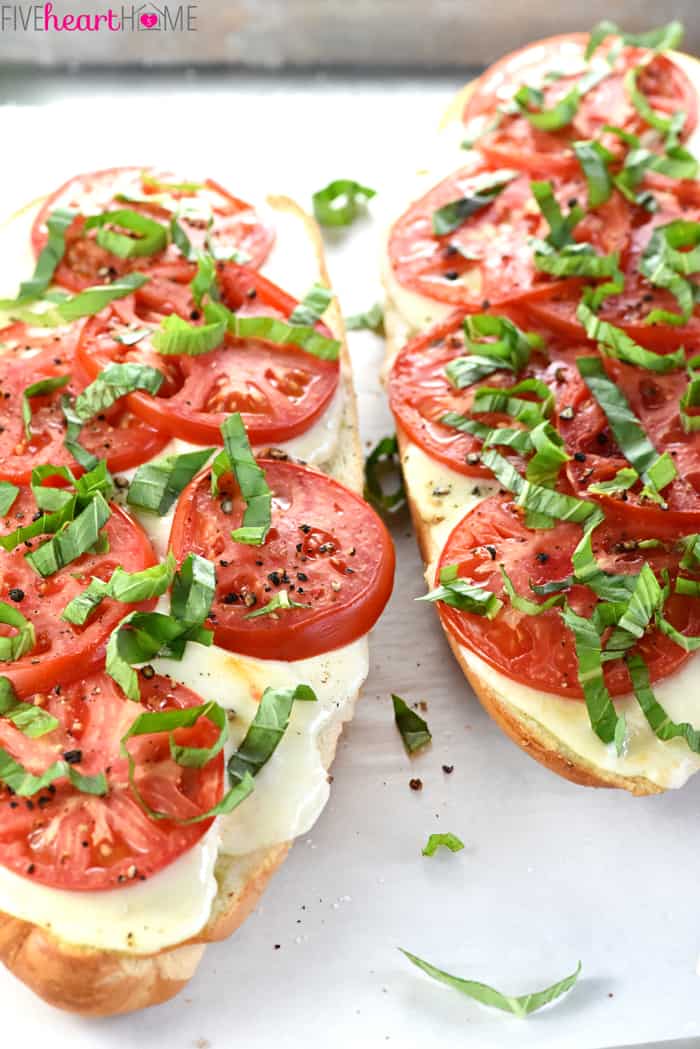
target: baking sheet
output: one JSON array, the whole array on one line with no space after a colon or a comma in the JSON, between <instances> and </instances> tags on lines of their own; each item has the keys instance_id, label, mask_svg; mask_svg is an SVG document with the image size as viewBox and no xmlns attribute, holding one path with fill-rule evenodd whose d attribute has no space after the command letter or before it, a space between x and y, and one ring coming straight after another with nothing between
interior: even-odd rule
<instances>
[{"instance_id":1,"label":"baking sheet","mask_svg":"<svg viewBox=\"0 0 700 1049\"><path fill-rule=\"evenodd\" d=\"M230 941L210 947L195 979L177 1000L140 1015L89 1023L47 1008L3 970L0 993L8 1039L34 1049L51 1033L52 1049L298 1049L309 1046L422 1048L468 1044L484 1049L592 1049L684 1038L684 1048L700 1045L696 834L700 776L680 793L645 799L575 787L546 772L508 741L482 712L451 657L431 609L412 600L422 592L420 566L406 518L393 526L398 553L397 585L389 609L372 636L373 668L354 722L340 743L331 800L313 833L299 841L252 917ZM180 81L167 91L125 81L119 91L81 78L81 99L57 98L48 106L0 110L3 150L2 205L7 212L80 170L141 161L208 171L244 195L258 196L262 188L294 194L301 202L331 178L353 177L377 188L390 207L405 166L412 164L454 86L438 80L369 82L289 80ZM400 945L462 976L491 982L509 993L524 993L558 980L583 961L583 976L569 997L525 1022L483 1008L415 971L396 950ZM331 275L347 314L369 307L377 298L376 225L369 220L327 237ZM382 350L380 340L366 332L351 336L365 445L391 430L377 376ZM393 723L391 692L427 703L433 746L412 761L405 755ZM432 831L454 831L466 842L463 852L423 858L420 850ZM421 777L422 792L409 789L410 778Z\"/></svg>"}]
</instances>

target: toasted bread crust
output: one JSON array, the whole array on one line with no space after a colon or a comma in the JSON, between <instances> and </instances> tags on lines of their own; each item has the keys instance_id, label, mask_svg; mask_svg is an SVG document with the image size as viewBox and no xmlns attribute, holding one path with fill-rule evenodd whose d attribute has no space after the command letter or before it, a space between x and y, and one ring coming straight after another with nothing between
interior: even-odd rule
<instances>
[{"instance_id":1,"label":"toasted bread crust","mask_svg":"<svg viewBox=\"0 0 700 1049\"><path fill-rule=\"evenodd\" d=\"M287 856L292 843L286 842L260 849L246 857L219 856L215 872L218 889L207 924L198 935L188 941L145 956L79 946L65 942L39 926L0 912L0 962L52 1006L93 1018L130 1012L167 1001L179 992L192 977L208 943L223 940L232 934L252 912L271 878ZM362 492L363 466L352 371L343 319L338 300L334 297L324 318L340 342L341 383L343 391L343 414L337 451L325 471L355 491ZM274 211L286 212L302 222L316 257L319 278L330 287L320 231L315 221L287 196L271 196L267 202ZM344 721L332 720L319 742L323 764L330 768ZM346 708L347 718L351 718L357 696Z\"/></svg>"}]
</instances>

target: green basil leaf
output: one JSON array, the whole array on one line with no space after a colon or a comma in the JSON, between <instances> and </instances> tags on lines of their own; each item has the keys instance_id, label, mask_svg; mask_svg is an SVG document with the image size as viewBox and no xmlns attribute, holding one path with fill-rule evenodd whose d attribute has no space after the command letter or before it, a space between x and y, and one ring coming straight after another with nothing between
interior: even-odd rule
<instances>
[{"instance_id":1,"label":"green basil leaf","mask_svg":"<svg viewBox=\"0 0 700 1049\"><path fill-rule=\"evenodd\" d=\"M380 335L384 335L384 311L381 303L375 303L369 310L349 316L345 318L345 326L348 331L361 330L369 330Z\"/></svg>"},{"instance_id":2,"label":"green basil leaf","mask_svg":"<svg viewBox=\"0 0 700 1049\"><path fill-rule=\"evenodd\" d=\"M587 62L603 41L610 36L619 36L624 46L647 49L657 51L664 51L677 48L681 43L684 33L684 28L681 22L675 20L667 24L642 33L624 33L615 23L608 20L604 20L597 24L591 32L585 53L585 58Z\"/></svg>"},{"instance_id":3,"label":"green basil leaf","mask_svg":"<svg viewBox=\"0 0 700 1049\"><path fill-rule=\"evenodd\" d=\"M48 395L65 386L71 381L72 376L68 373L60 376L39 380L31 384L24 389L22 395L22 404L21 408L25 437L28 443L31 439L32 435L31 425L32 413L30 398Z\"/></svg>"},{"instance_id":4,"label":"green basil leaf","mask_svg":"<svg viewBox=\"0 0 700 1049\"><path fill-rule=\"evenodd\" d=\"M563 591L554 594L541 603L534 602L523 596L517 592L504 566L500 564L499 566L503 580L504 588L513 608L529 616L536 616L556 606L562 605L565 601L565 595Z\"/></svg>"},{"instance_id":5,"label":"green basil leaf","mask_svg":"<svg viewBox=\"0 0 700 1049\"><path fill-rule=\"evenodd\" d=\"M8 513L15 501L19 492L19 488L10 482L4 481L0 481L0 516L4 516Z\"/></svg>"},{"instance_id":6,"label":"green basil leaf","mask_svg":"<svg viewBox=\"0 0 700 1049\"><path fill-rule=\"evenodd\" d=\"M333 291L321 284L315 283L300 304L296 306L289 318L290 324L313 327L325 312L333 298Z\"/></svg>"},{"instance_id":7,"label":"green basil leaf","mask_svg":"<svg viewBox=\"0 0 700 1049\"><path fill-rule=\"evenodd\" d=\"M214 485L223 471L231 470L237 482L246 505L242 525L231 533L234 541L257 546L264 544L271 525L271 492L267 484L264 472L255 460L240 413L234 413L226 419L221 428L224 444L224 453L220 454L215 462L212 479Z\"/></svg>"},{"instance_id":8,"label":"green basil leaf","mask_svg":"<svg viewBox=\"0 0 700 1049\"><path fill-rule=\"evenodd\" d=\"M167 514L183 490L208 461L216 449L212 448L204 448L152 461L143 465L138 468L130 485L127 496L127 503L136 509L150 511L162 517Z\"/></svg>"},{"instance_id":9,"label":"green basil leaf","mask_svg":"<svg viewBox=\"0 0 700 1049\"><path fill-rule=\"evenodd\" d=\"M516 997L508 996L490 986L483 983L454 976L436 967L406 950L399 948L408 960L432 978L487 1006L511 1013L520 1018L524 1018L568 992L574 985L581 971L580 961L575 971L564 979L541 991Z\"/></svg>"},{"instance_id":10,"label":"green basil leaf","mask_svg":"<svg viewBox=\"0 0 700 1049\"><path fill-rule=\"evenodd\" d=\"M568 520L578 523L583 523L599 512L595 504L550 489L533 483L522 477L515 468L497 452L489 450L482 454L482 464L493 472L500 484L515 495L515 503L529 511L533 511L555 520Z\"/></svg>"},{"instance_id":11,"label":"green basil leaf","mask_svg":"<svg viewBox=\"0 0 700 1049\"><path fill-rule=\"evenodd\" d=\"M658 354L639 345L622 330L607 322L600 319L593 311L584 297L577 310L577 317L591 340L598 342L600 350L613 358L662 374L676 369L685 365L685 354L682 347L668 354Z\"/></svg>"},{"instance_id":12,"label":"green basil leaf","mask_svg":"<svg viewBox=\"0 0 700 1049\"><path fill-rule=\"evenodd\" d=\"M347 179L339 179L331 182L322 189L314 193L312 197L313 213L318 223L323 226L330 227L341 227L350 225L360 214L362 206L370 199L376 195L376 191L353 180Z\"/></svg>"},{"instance_id":13,"label":"green basil leaf","mask_svg":"<svg viewBox=\"0 0 700 1049\"><path fill-rule=\"evenodd\" d=\"M149 276L139 273L129 273L107 285L99 285L88 288L63 302L57 306L55 311L58 317L57 324L68 323L96 313L113 301L126 297L148 282Z\"/></svg>"},{"instance_id":14,"label":"green basil leaf","mask_svg":"<svg viewBox=\"0 0 700 1049\"><path fill-rule=\"evenodd\" d=\"M588 490L591 494L608 495L614 495L630 489L639 480L639 476L636 470L631 467L624 467L616 472L615 477L607 481L593 483L588 486Z\"/></svg>"},{"instance_id":15,"label":"green basil leaf","mask_svg":"<svg viewBox=\"0 0 700 1049\"><path fill-rule=\"evenodd\" d=\"M459 389L464 388L498 370L507 369L518 373L529 361L531 350L542 348L542 339L534 333L524 332L506 317L484 314L468 315L464 321L465 346L471 351L469 356L455 358L446 365L445 371L451 383Z\"/></svg>"},{"instance_id":16,"label":"green basil leaf","mask_svg":"<svg viewBox=\"0 0 700 1049\"><path fill-rule=\"evenodd\" d=\"M406 750L409 755L414 753L429 743L433 737L425 720L409 707L401 697L392 694L392 699L395 722Z\"/></svg>"},{"instance_id":17,"label":"green basil leaf","mask_svg":"<svg viewBox=\"0 0 700 1049\"><path fill-rule=\"evenodd\" d=\"M66 209L56 209L49 214L46 221L47 233L47 240L38 258L33 275L30 279L21 283L18 294L18 302L23 302L40 299L51 283L56 268L63 258L65 251L65 235L74 220L76 214Z\"/></svg>"},{"instance_id":18,"label":"green basil leaf","mask_svg":"<svg viewBox=\"0 0 700 1049\"><path fill-rule=\"evenodd\" d=\"M89 217L85 222L84 227L85 232L97 227L97 243L107 251L121 258L149 257L166 248L168 236L166 228L150 217L130 209L120 209ZM117 229L128 230L129 234L119 233Z\"/></svg>"},{"instance_id":19,"label":"green basil leaf","mask_svg":"<svg viewBox=\"0 0 700 1049\"><path fill-rule=\"evenodd\" d=\"M422 855L431 857L435 854L439 847L443 847L454 853L460 851L464 848L464 844L460 838L451 832L445 833L434 833L430 835L426 844L422 850Z\"/></svg>"},{"instance_id":20,"label":"green basil leaf","mask_svg":"<svg viewBox=\"0 0 700 1049\"><path fill-rule=\"evenodd\" d=\"M550 423L545 421L534 427L529 434L530 441L535 453L528 463L526 469L526 478L528 482L547 487L554 487L559 475L561 468L570 458L564 447L564 442L559 434Z\"/></svg>"},{"instance_id":21,"label":"green basil leaf","mask_svg":"<svg viewBox=\"0 0 700 1049\"><path fill-rule=\"evenodd\" d=\"M136 390L144 390L153 395L157 393L164 379L163 373L152 367L137 363L110 363L101 372L76 398L72 407L74 415L84 423L110 408L117 400Z\"/></svg>"},{"instance_id":22,"label":"green basil leaf","mask_svg":"<svg viewBox=\"0 0 700 1049\"><path fill-rule=\"evenodd\" d=\"M73 786L81 792L102 796L108 792L107 782L103 773L93 776L85 776L76 771L70 764L63 760L56 761L40 775L32 774L6 751L0 747L0 780L13 790L15 794L21 797L29 797L44 789L58 779L67 777Z\"/></svg>"},{"instance_id":23,"label":"green basil leaf","mask_svg":"<svg viewBox=\"0 0 700 1049\"><path fill-rule=\"evenodd\" d=\"M201 325L191 324L175 314L171 314L163 319L160 326L152 336L152 344L158 353L165 355L178 355L197 356L211 352L223 343L226 332L226 321L218 320Z\"/></svg>"},{"instance_id":24,"label":"green basil leaf","mask_svg":"<svg viewBox=\"0 0 700 1049\"><path fill-rule=\"evenodd\" d=\"M273 614L278 618L277 612L283 611L311 607L309 604L297 602L290 598L286 589L281 589L265 605L250 612L244 616L245 619L256 618L264 615Z\"/></svg>"},{"instance_id":25,"label":"green basil leaf","mask_svg":"<svg viewBox=\"0 0 700 1049\"><path fill-rule=\"evenodd\" d=\"M206 183L190 181L178 182L161 181L147 172L143 171L140 176L143 184L159 192L185 194L191 195L207 189ZM153 195L147 195L145 200L151 200Z\"/></svg>"},{"instance_id":26,"label":"green basil leaf","mask_svg":"<svg viewBox=\"0 0 700 1049\"><path fill-rule=\"evenodd\" d=\"M133 669L133 665L145 663L179 640L188 629L188 624L181 624L171 616L156 612L131 612L111 634L107 645L105 669L129 699L138 700L140 696L137 672Z\"/></svg>"},{"instance_id":27,"label":"green basil leaf","mask_svg":"<svg viewBox=\"0 0 700 1049\"><path fill-rule=\"evenodd\" d=\"M562 617L565 625L573 633L577 659L577 676L583 691L592 729L603 743L615 742L618 717L612 699L604 681L601 637L592 621L579 615L567 606L562 610Z\"/></svg>"},{"instance_id":28,"label":"green basil leaf","mask_svg":"<svg viewBox=\"0 0 700 1049\"><path fill-rule=\"evenodd\" d=\"M553 185L548 181L532 181L530 184L532 193L541 212L551 229L545 241L555 249L561 249L573 241L572 234L575 227L583 219L585 212L581 205L577 203L571 207L567 215L563 214L554 194Z\"/></svg>"},{"instance_id":29,"label":"green basil leaf","mask_svg":"<svg viewBox=\"0 0 700 1049\"><path fill-rule=\"evenodd\" d=\"M571 123L578 110L582 98L577 84L550 109L544 109L544 93L540 90L523 84L516 92L513 97L516 106L520 114L539 130L548 131L555 131L567 126Z\"/></svg>"},{"instance_id":30,"label":"green basil leaf","mask_svg":"<svg viewBox=\"0 0 700 1049\"><path fill-rule=\"evenodd\" d=\"M573 148L587 182L588 190L588 204L590 208L597 208L609 199L613 190L613 182L609 167L613 160L613 154L598 142L592 141L578 141L573 144Z\"/></svg>"},{"instance_id":31,"label":"green basil leaf","mask_svg":"<svg viewBox=\"0 0 700 1049\"><path fill-rule=\"evenodd\" d=\"M34 648L36 641L34 626L17 608L0 600L0 622L13 628L18 632L10 637L0 636L0 661L7 662L16 661Z\"/></svg>"},{"instance_id":32,"label":"green basil leaf","mask_svg":"<svg viewBox=\"0 0 700 1049\"><path fill-rule=\"evenodd\" d=\"M76 413L68 395L63 395L61 402L61 407L66 424L66 431L64 439L64 446L77 462L86 470L91 470L96 467L99 461L95 455L91 453L80 444L79 438L82 431L83 421Z\"/></svg>"},{"instance_id":33,"label":"green basil leaf","mask_svg":"<svg viewBox=\"0 0 700 1049\"><path fill-rule=\"evenodd\" d=\"M625 652L643 637L654 615L662 610L664 593L648 563L645 562L637 576L627 605L615 628L607 641L605 648L606 654Z\"/></svg>"},{"instance_id":34,"label":"green basil leaf","mask_svg":"<svg viewBox=\"0 0 700 1049\"><path fill-rule=\"evenodd\" d=\"M280 318L267 315L243 316L232 312L220 304L208 304L204 311L206 320L212 323L225 322L229 333L238 339L259 339L281 345L294 345L323 360L335 361L339 358L340 342L321 334L313 327L297 324L292 324Z\"/></svg>"},{"instance_id":35,"label":"green basil leaf","mask_svg":"<svg viewBox=\"0 0 700 1049\"><path fill-rule=\"evenodd\" d=\"M101 494L97 493L79 513L59 530L54 536L26 555L25 559L40 576L46 577L54 574L92 548L98 541L101 529L111 515L110 508Z\"/></svg>"},{"instance_id":36,"label":"green basil leaf","mask_svg":"<svg viewBox=\"0 0 700 1049\"><path fill-rule=\"evenodd\" d=\"M197 253L192 244L186 232L178 220L178 216L172 215L170 222L169 229L171 240L180 253L189 261L195 261L197 257Z\"/></svg>"},{"instance_id":37,"label":"green basil leaf","mask_svg":"<svg viewBox=\"0 0 700 1049\"><path fill-rule=\"evenodd\" d=\"M197 256L197 271L190 285L194 302L197 308L201 308L204 297L207 296L211 299L218 299L216 260L209 254L200 252Z\"/></svg>"},{"instance_id":38,"label":"green basil leaf","mask_svg":"<svg viewBox=\"0 0 700 1049\"><path fill-rule=\"evenodd\" d=\"M395 434L381 438L365 459L365 477L364 498L380 512L394 513L405 505L406 495L400 465L400 459L397 439ZM396 484L388 490L383 483L386 473L391 473L396 479Z\"/></svg>"},{"instance_id":39,"label":"green basil leaf","mask_svg":"<svg viewBox=\"0 0 700 1049\"><path fill-rule=\"evenodd\" d=\"M209 616L216 589L216 575L213 563L197 554L190 553L184 561L174 580L171 599L171 615L186 626L201 625Z\"/></svg>"},{"instance_id":40,"label":"green basil leaf","mask_svg":"<svg viewBox=\"0 0 700 1049\"><path fill-rule=\"evenodd\" d=\"M687 275L700 272L700 223L679 219L654 229L642 254L639 266L640 272L655 286L665 288L676 298L681 310L680 314L661 309L654 309L646 317L647 324L664 323L678 326L686 323L692 314L695 300L695 285L686 279Z\"/></svg>"},{"instance_id":41,"label":"green basil leaf","mask_svg":"<svg viewBox=\"0 0 700 1049\"><path fill-rule=\"evenodd\" d=\"M676 738L683 738L692 752L700 754L700 731L687 722L677 723L672 720L656 698L652 688L647 665L639 652L628 653L625 659L629 672L635 697L647 721L655 735L664 742Z\"/></svg>"},{"instance_id":42,"label":"green basil leaf","mask_svg":"<svg viewBox=\"0 0 700 1049\"><path fill-rule=\"evenodd\" d=\"M135 604L164 594L169 588L174 578L176 565L171 551L163 562L136 572L127 572L120 565L115 569L107 582L93 576L87 587L72 599L65 607L61 615L61 619L82 626L106 597L128 604Z\"/></svg>"},{"instance_id":43,"label":"green basil leaf","mask_svg":"<svg viewBox=\"0 0 700 1049\"><path fill-rule=\"evenodd\" d=\"M666 136L666 147L678 145L678 136L686 121L686 114L682 111L676 111L671 116L654 110L646 97L637 85L637 78L642 69L641 65L629 69L625 75L624 82L626 91L634 107L645 122L651 127Z\"/></svg>"},{"instance_id":44,"label":"green basil leaf","mask_svg":"<svg viewBox=\"0 0 700 1049\"><path fill-rule=\"evenodd\" d=\"M58 720L46 710L33 704L20 701L17 697L12 684L8 678L0 676L0 716L11 722L21 733L29 738L38 738L54 730L59 724Z\"/></svg>"},{"instance_id":45,"label":"green basil leaf","mask_svg":"<svg viewBox=\"0 0 700 1049\"><path fill-rule=\"evenodd\" d=\"M491 620L497 615L503 604L496 594L479 586L468 579L461 578L445 569L456 569L456 566L447 566L440 572L440 585L415 600L417 601L440 602L463 611L482 616Z\"/></svg>"},{"instance_id":46,"label":"green basil leaf","mask_svg":"<svg viewBox=\"0 0 700 1049\"><path fill-rule=\"evenodd\" d=\"M294 701L318 701L315 693L308 685L300 684L292 688L266 688L264 692L254 718L243 740L235 753L228 759L227 770L231 784L238 785L247 775L256 776L272 756L287 729Z\"/></svg>"},{"instance_id":47,"label":"green basil leaf","mask_svg":"<svg viewBox=\"0 0 700 1049\"><path fill-rule=\"evenodd\" d=\"M489 173L475 180L474 188L470 196L459 198L444 205L433 212L432 217L432 226L435 236L442 236L452 233L462 225L469 217L489 205L518 174L514 171L505 169Z\"/></svg>"},{"instance_id":48,"label":"green basil leaf","mask_svg":"<svg viewBox=\"0 0 700 1049\"><path fill-rule=\"evenodd\" d=\"M603 411L619 446L628 461L646 483L644 494L655 501L663 503L659 492L676 477L677 473L670 457L659 455L619 387L608 377L602 362L599 357L579 357L576 362L580 374L594 398Z\"/></svg>"}]
</instances>

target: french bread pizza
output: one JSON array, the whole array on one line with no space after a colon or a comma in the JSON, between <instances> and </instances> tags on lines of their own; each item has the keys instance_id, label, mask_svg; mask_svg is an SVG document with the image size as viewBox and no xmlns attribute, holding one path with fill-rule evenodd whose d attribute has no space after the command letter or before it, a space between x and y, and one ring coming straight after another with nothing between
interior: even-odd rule
<instances>
[{"instance_id":1,"label":"french bread pizza","mask_svg":"<svg viewBox=\"0 0 700 1049\"><path fill-rule=\"evenodd\" d=\"M394 553L386 528L361 497L362 466L351 372L341 313L330 289L317 225L291 200L274 196L256 210L210 179L194 182L152 169L124 168L80 176L15 216L2 228L0 394L0 959L46 1002L92 1017L125 1012L167 1000L191 979L207 943L229 936L248 915L297 836L311 828L329 797L328 768L368 670L368 634L392 591Z\"/></svg>"},{"instance_id":2,"label":"french bread pizza","mask_svg":"<svg viewBox=\"0 0 700 1049\"><path fill-rule=\"evenodd\" d=\"M435 605L451 648L480 701L498 724L529 754L557 773L582 785L620 787L643 796L681 785L700 768L700 380L699 336L700 198L697 104L700 67L695 59L676 50L683 30L677 23L636 35L605 22L593 30L537 42L496 63L460 92L444 116L430 165L422 171L406 208L390 225L382 251L386 293L387 381L407 495L426 568L427 600Z\"/></svg>"}]
</instances>

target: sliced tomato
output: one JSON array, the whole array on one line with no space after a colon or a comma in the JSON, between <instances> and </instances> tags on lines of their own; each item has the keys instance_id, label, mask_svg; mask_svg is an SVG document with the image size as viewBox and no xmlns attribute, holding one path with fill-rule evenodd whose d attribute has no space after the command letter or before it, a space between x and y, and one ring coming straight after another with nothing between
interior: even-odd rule
<instances>
[{"instance_id":1,"label":"sliced tomato","mask_svg":"<svg viewBox=\"0 0 700 1049\"><path fill-rule=\"evenodd\" d=\"M647 319L652 310L661 309L677 314L681 313L678 302L667 290L654 286L638 270L643 254L655 229L678 219L700 222L700 189L691 190L686 183L671 184L669 180L655 176L647 178L645 186L652 189L657 202L657 210L651 214L640 207L630 206L630 235L621 266L625 278L623 293L605 299L599 312L600 318L620 328L642 345L660 352L674 349L681 343L697 352L700 347L700 309L696 308L694 314L682 328L662 323L649 324ZM533 314L546 324L570 337L579 338L583 330L576 316L581 294L580 288L560 284L549 289L529 303Z\"/></svg>"},{"instance_id":2,"label":"sliced tomato","mask_svg":"<svg viewBox=\"0 0 700 1049\"><path fill-rule=\"evenodd\" d=\"M104 600L83 627L76 626L61 619L61 613L70 600L85 588L93 575L106 581L118 565L131 572L148 567L156 562L155 554L143 530L119 507L112 505L112 513L102 531L108 540L109 550L103 553L86 553L46 579L42 578L25 559L25 554L52 536L41 536L31 539L9 552L0 547L0 600L15 606L34 626L37 642L32 650L14 662L0 662L0 674L9 678L18 690L47 689L57 682L70 681L83 676L104 662L106 641L121 618L134 608L153 608L155 601L132 606L111 600ZM29 489L23 488L0 525L3 536L32 521L37 511L34 499ZM7 626L0 623L0 634L7 636L14 632Z\"/></svg>"},{"instance_id":3,"label":"sliced tomato","mask_svg":"<svg viewBox=\"0 0 700 1049\"><path fill-rule=\"evenodd\" d=\"M700 431L686 433L681 424L679 402L687 386L687 374L682 370L663 375L606 358L603 362L608 375L624 395L658 453L668 452L679 474L661 493L669 506L664 509L640 497L641 483L621 495L600 498L606 503L621 504L626 516L638 521L640 516L673 524L692 532L700 523ZM586 498L593 497L588 491L589 484L612 480L618 470L629 465L617 444L602 410L572 363L561 365L567 377L557 401L558 415L557 426L573 459L566 465L569 479L576 493Z\"/></svg>"},{"instance_id":4,"label":"sliced tomato","mask_svg":"<svg viewBox=\"0 0 700 1049\"><path fill-rule=\"evenodd\" d=\"M685 140L697 123L697 93L691 81L672 59L637 48L625 47L602 80L584 95L570 124L556 131L540 131L522 114L504 114L495 128L490 128L500 107L509 104L520 87L527 86L542 90L544 96L543 109L551 109L575 87L588 66L584 56L589 34L573 33L553 37L533 43L504 57L490 67L476 82L464 109L463 117L469 139L478 136L478 146L493 163L506 166L512 165L536 174L572 174L579 167L571 145L578 140L602 139L607 148L617 152L619 144L616 138L603 132L605 124L613 125L644 138L646 145L661 147L659 137L642 119L633 105L624 82L626 72L634 66L643 65L637 84L655 110L669 115L681 110L687 115L681 135ZM609 39L595 52L597 61L602 64L614 42Z\"/></svg>"},{"instance_id":5,"label":"sliced tomato","mask_svg":"<svg viewBox=\"0 0 700 1049\"><path fill-rule=\"evenodd\" d=\"M109 169L75 176L49 196L37 216L32 229L32 242L36 255L40 253L47 239L47 219L51 212L59 208L77 211L76 218L67 233L65 255L56 269L55 282L76 291L94 284L106 283L132 270L149 271L153 265L182 262L182 257L173 243L156 255L138 258L121 258L104 249L96 242L96 230L84 231L85 217L119 209L135 210L167 226L174 214L194 248L203 250L209 238L220 257L240 251L248 256L253 267L262 265L270 251L274 238L272 230L264 224L252 207L209 179L197 184L198 188L162 191L147 181L150 177L167 184L186 185L179 176L152 168L125 167Z\"/></svg>"},{"instance_id":6,"label":"sliced tomato","mask_svg":"<svg viewBox=\"0 0 700 1049\"><path fill-rule=\"evenodd\" d=\"M444 548L436 574L436 586L441 566L457 563L460 575L503 598L504 606L492 620L438 603L441 620L452 636L508 677L545 692L580 699L583 694L579 684L573 633L566 628L556 607L531 617L513 608L504 592L500 566L504 566L518 593L533 598L530 584L541 585L566 578L572 571L572 554L582 535L582 527L564 521L550 530L528 530L523 521L522 513L508 496L494 496L477 505L453 530ZM677 528L649 526L646 522L628 524L624 518L612 513L593 533L593 551L604 570L621 574L639 572L646 560L661 582L665 570L675 579L681 554L676 548ZM639 642L639 651L647 662L652 681L657 681L676 671L690 656L657 629L650 629ZM664 613L677 629L690 636L700 635L700 599L671 594ZM625 663L618 660L605 663L605 683L614 696L630 691L631 684ZM589 617L597 600L588 588L576 584L566 595L570 605L580 616ZM663 547L638 550L636 543L645 538L659 539Z\"/></svg>"},{"instance_id":7,"label":"sliced tomato","mask_svg":"<svg viewBox=\"0 0 700 1049\"><path fill-rule=\"evenodd\" d=\"M51 887L75 891L116 889L142 882L191 849L211 825L211 818L187 825L178 822L202 815L218 802L223 792L223 756L221 752L201 769L178 766L170 753L167 732L134 737L127 744L134 760L136 787L149 808L168 813L173 819L153 820L140 805L129 784L127 759L120 754L120 741L139 713L187 708L202 702L194 692L163 677L141 678L141 704L126 699L111 678L103 671L68 685L58 684L45 693L26 693L21 697L53 715L60 724L48 734L31 740L6 720L0 720L0 746L32 773L41 774L61 757L85 777L105 773L109 792L101 797L78 791L63 777L31 798L20 798L5 786L0 786L0 863L19 875ZM181 746L212 747L218 732L209 720L201 719L191 728L175 730L175 740Z\"/></svg>"},{"instance_id":8,"label":"sliced tomato","mask_svg":"<svg viewBox=\"0 0 700 1049\"><path fill-rule=\"evenodd\" d=\"M212 497L208 473L194 479L179 499L169 542L178 560L195 551L217 565L217 589L210 623L217 644L237 653L268 659L297 660L329 652L364 636L377 620L390 596L394 571L394 553L391 539L381 520L361 498L327 476L292 463L278 460L259 460L272 493L272 526L263 546L247 545L233 541L230 532L241 524L245 504L232 477L223 478L218 497ZM305 606L248 618L269 603L283 589L291 600Z\"/></svg>"},{"instance_id":9,"label":"sliced tomato","mask_svg":"<svg viewBox=\"0 0 700 1049\"><path fill-rule=\"evenodd\" d=\"M570 281L557 281L535 269L530 238L547 236L549 229L532 194L530 177L522 174L513 179L487 204L468 217L453 233L439 236L434 233L432 223L434 211L453 201L474 195L484 174L496 172L497 166L476 159L445 179L412 205L394 225L389 235L388 252L393 276L402 287L432 299L473 310L519 300L570 286ZM573 231L576 240L589 242L602 254L624 250L628 240L631 211L623 197L616 190L607 202L586 215ZM565 212L575 203L586 204L588 187L580 175L552 178L555 196Z\"/></svg>"},{"instance_id":10,"label":"sliced tomato","mask_svg":"<svg viewBox=\"0 0 700 1049\"><path fill-rule=\"evenodd\" d=\"M241 412L251 443L260 446L279 444L307 430L324 413L337 389L340 372L339 361L323 360L296 346L276 344L262 340L227 338L220 348L198 357L158 355L148 337L129 347L115 340L120 326L108 317L99 317L86 324L78 351L79 361L93 377L110 361L142 361L162 370L167 377L156 396L138 391L127 398L130 409L143 421L175 437L201 444L222 444L221 425L231 412ZM224 302L241 315L267 315L288 318L298 302L249 267L225 264L219 269ZM317 330L330 337L327 327L318 323Z\"/></svg>"},{"instance_id":11,"label":"sliced tomato","mask_svg":"<svg viewBox=\"0 0 700 1049\"><path fill-rule=\"evenodd\" d=\"M396 357L389 380L390 405L398 426L416 444L430 456L460 473L471 476L492 476L479 460L482 444L480 438L443 424L440 420L448 411L468 416L490 427L519 426L511 417L498 413L472 413L475 391L484 385L506 389L527 378L536 378L546 382L559 398L570 378L570 371L563 368L564 362L572 362L576 352L591 352L580 345L576 348L554 335L534 320L527 312L508 307L495 312L513 321L521 330L538 334L543 340L542 350L533 350L528 366L516 375L510 370L502 369L463 389L457 389L448 378L444 368L451 360L472 352L465 348L463 323L466 315L463 310L455 310L448 319L408 342ZM522 472L524 464L519 456L508 454L507 449L499 449ZM524 400L536 400L535 395L526 392L517 395Z\"/></svg>"},{"instance_id":12,"label":"sliced tomato","mask_svg":"<svg viewBox=\"0 0 700 1049\"><path fill-rule=\"evenodd\" d=\"M68 465L77 476L84 471L65 446L66 424L60 401L66 395L73 398L87 386L90 380L76 360L76 347L80 326L61 329L60 333L47 335L45 330L30 329L21 323L0 331L0 342L12 351L0 354L0 395L3 399L2 424L0 431L0 479L27 485L35 467L49 463L56 466ZM136 418L120 401L87 422L81 431L80 442L86 450L106 461L109 469L116 472L134 467L156 455L167 444L168 436ZM71 377L68 384L49 393L29 398L31 413L31 438L27 438L22 412L23 392L37 381L67 376Z\"/></svg>"}]
</instances>

